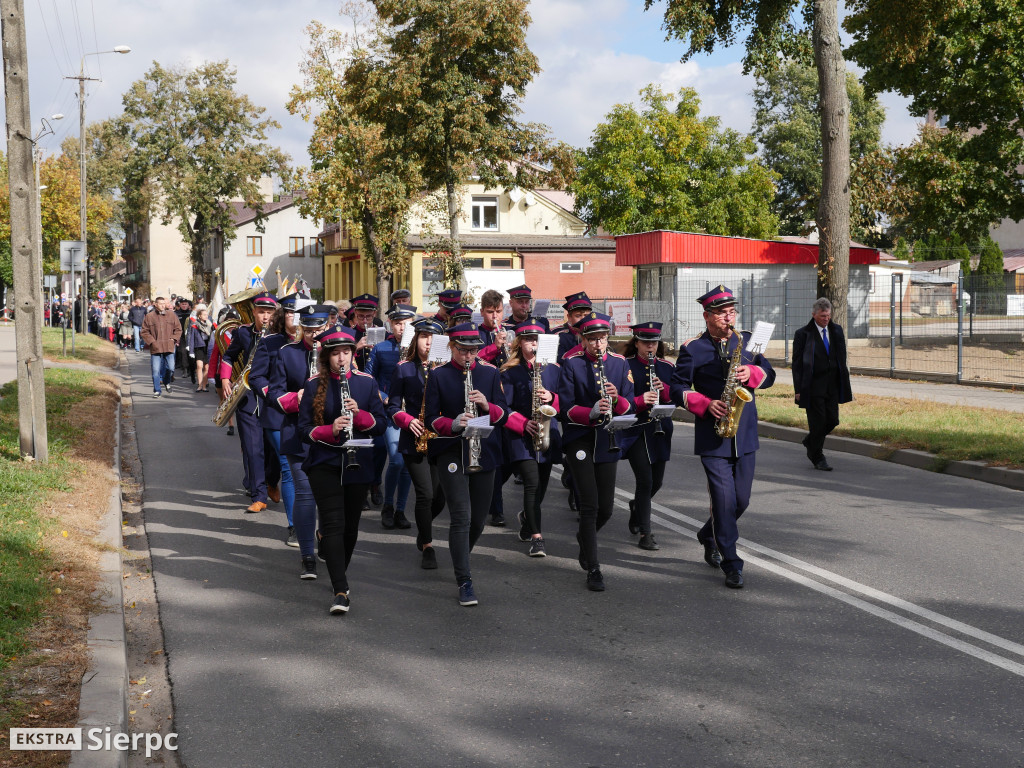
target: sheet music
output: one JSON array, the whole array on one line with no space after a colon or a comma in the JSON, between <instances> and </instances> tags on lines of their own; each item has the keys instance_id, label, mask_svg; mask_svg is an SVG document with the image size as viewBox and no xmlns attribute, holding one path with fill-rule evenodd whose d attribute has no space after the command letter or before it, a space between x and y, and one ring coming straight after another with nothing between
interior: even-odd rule
<instances>
[{"instance_id":1,"label":"sheet music","mask_svg":"<svg viewBox=\"0 0 1024 768\"><path fill-rule=\"evenodd\" d=\"M637 417L627 414L615 416L611 419L611 423L607 425L607 428L612 431L619 431L633 426L637 421Z\"/></svg>"},{"instance_id":2,"label":"sheet music","mask_svg":"<svg viewBox=\"0 0 1024 768\"><path fill-rule=\"evenodd\" d=\"M536 356L541 363L546 364L556 362L559 343L559 336L556 334L538 334L538 346Z\"/></svg>"},{"instance_id":3,"label":"sheet music","mask_svg":"<svg viewBox=\"0 0 1024 768\"><path fill-rule=\"evenodd\" d=\"M480 416L469 419L463 434L465 438L476 437L486 438L492 432L493 428L490 424L490 418L488 413Z\"/></svg>"},{"instance_id":4,"label":"sheet music","mask_svg":"<svg viewBox=\"0 0 1024 768\"><path fill-rule=\"evenodd\" d=\"M430 361L439 364L447 364L451 359L451 351L448 345L448 337L442 334L433 334L430 352Z\"/></svg>"},{"instance_id":5,"label":"sheet music","mask_svg":"<svg viewBox=\"0 0 1024 768\"><path fill-rule=\"evenodd\" d=\"M400 344L401 349L407 349L412 342L412 340L416 333L416 330L410 322L405 324Z\"/></svg>"},{"instance_id":6,"label":"sheet music","mask_svg":"<svg viewBox=\"0 0 1024 768\"><path fill-rule=\"evenodd\" d=\"M531 312L531 316L540 317L546 317L551 301L546 299L535 301Z\"/></svg>"},{"instance_id":7,"label":"sheet music","mask_svg":"<svg viewBox=\"0 0 1024 768\"><path fill-rule=\"evenodd\" d=\"M754 354L763 353L767 346L775 327L774 324L761 321L756 321L755 326L746 349Z\"/></svg>"},{"instance_id":8,"label":"sheet music","mask_svg":"<svg viewBox=\"0 0 1024 768\"><path fill-rule=\"evenodd\" d=\"M676 407L674 404L657 404L651 409L650 414L652 419L657 419L670 417L674 414Z\"/></svg>"},{"instance_id":9,"label":"sheet music","mask_svg":"<svg viewBox=\"0 0 1024 768\"><path fill-rule=\"evenodd\" d=\"M366 329L364 337L367 341L368 345L373 346L384 341L388 331L383 326L371 326Z\"/></svg>"},{"instance_id":10,"label":"sheet music","mask_svg":"<svg viewBox=\"0 0 1024 768\"><path fill-rule=\"evenodd\" d=\"M372 438L356 438L347 440L344 444L344 447L365 448L372 448L374 444Z\"/></svg>"}]
</instances>

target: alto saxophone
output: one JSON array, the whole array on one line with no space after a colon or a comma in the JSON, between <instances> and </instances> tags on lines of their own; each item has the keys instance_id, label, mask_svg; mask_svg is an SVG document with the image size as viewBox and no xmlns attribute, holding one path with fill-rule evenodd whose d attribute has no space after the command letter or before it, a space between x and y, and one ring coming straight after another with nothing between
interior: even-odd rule
<instances>
[{"instance_id":1,"label":"alto saxophone","mask_svg":"<svg viewBox=\"0 0 1024 768\"><path fill-rule=\"evenodd\" d=\"M429 441L436 437L436 433L427 428L425 421L425 399L426 387L430 370L428 362L424 361L422 364L424 376L424 382L419 419L423 425L424 431L416 438L415 447L418 454L426 454L429 446Z\"/></svg>"},{"instance_id":2,"label":"alto saxophone","mask_svg":"<svg viewBox=\"0 0 1024 768\"><path fill-rule=\"evenodd\" d=\"M482 470L480 459L482 451L482 443L479 434L468 438L469 443L468 450L468 463L465 469L465 473L475 473ZM478 411L476 404L470 398L470 393L473 389L473 385L471 369L471 360L467 359L465 363L464 377L465 412L471 419L477 417Z\"/></svg>"},{"instance_id":3,"label":"alto saxophone","mask_svg":"<svg viewBox=\"0 0 1024 768\"><path fill-rule=\"evenodd\" d=\"M534 450L542 453L548 451L550 447L550 440L551 420L557 413L551 405L541 403L540 392L543 387L542 380L543 364L535 357L533 363L532 412L532 419L539 424L538 432L534 437Z\"/></svg>"},{"instance_id":4,"label":"alto saxophone","mask_svg":"<svg viewBox=\"0 0 1024 768\"><path fill-rule=\"evenodd\" d=\"M737 370L741 363L743 344L741 335L731 358L730 365L721 399L725 404L727 409L726 414L719 419L715 427L716 434L723 438L734 438L738 430L744 405L753 400L753 395L750 390L738 383L737 376ZM729 325L730 332L735 332L735 326Z\"/></svg>"}]
</instances>

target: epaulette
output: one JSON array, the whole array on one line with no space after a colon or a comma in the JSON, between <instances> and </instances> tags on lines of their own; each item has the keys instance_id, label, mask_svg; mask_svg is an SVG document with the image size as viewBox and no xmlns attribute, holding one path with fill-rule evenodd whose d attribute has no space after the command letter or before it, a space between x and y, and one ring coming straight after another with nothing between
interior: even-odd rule
<instances>
[{"instance_id":1,"label":"epaulette","mask_svg":"<svg viewBox=\"0 0 1024 768\"><path fill-rule=\"evenodd\" d=\"M563 357L563 361L576 358L584 354L583 350L579 350L571 354L567 354Z\"/></svg>"},{"instance_id":2,"label":"epaulette","mask_svg":"<svg viewBox=\"0 0 1024 768\"><path fill-rule=\"evenodd\" d=\"M477 364L493 368L497 368L493 364L487 361L478 358L477 361L476 359Z\"/></svg>"},{"instance_id":3,"label":"epaulette","mask_svg":"<svg viewBox=\"0 0 1024 768\"><path fill-rule=\"evenodd\" d=\"M621 355L617 353L609 351L606 354L611 357L614 357L625 361L625 358Z\"/></svg>"},{"instance_id":4,"label":"epaulette","mask_svg":"<svg viewBox=\"0 0 1024 768\"><path fill-rule=\"evenodd\" d=\"M704 335L700 334L688 340L683 343L683 346L687 346L691 343L699 339Z\"/></svg>"},{"instance_id":5,"label":"epaulette","mask_svg":"<svg viewBox=\"0 0 1024 768\"><path fill-rule=\"evenodd\" d=\"M352 371L351 372L358 375L368 377L372 379L374 378L373 376L367 373L354 368L350 370Z\"/></svg>"},{"instance_id":6,"label":"epaulette","mask_svg":"<svg viewBox=\"0 0 1024 768\"><path fill-rule=\"evenodd\" d=\"M411 363L413 361L407 360L401 360L397 363L396 367L398 367L402 365L407 363Z\"/></svg>"}]
</instances>

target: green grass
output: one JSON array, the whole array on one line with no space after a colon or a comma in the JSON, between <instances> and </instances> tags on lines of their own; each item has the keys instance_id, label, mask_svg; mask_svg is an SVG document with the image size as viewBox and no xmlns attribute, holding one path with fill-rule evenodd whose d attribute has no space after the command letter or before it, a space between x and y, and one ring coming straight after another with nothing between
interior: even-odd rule
<instances>
[{"instance_id":1,"label":"green grass","mask_svg":"<svg viewBox=\"0 0 1024 768\"><path fill-rule=\"evenodd\" d=\"M106 367L111 366L116 356L116 351L113 345L93 334L75 334L74 346L76 350L72 356L72 336L70 330L67 332L66 343L67 356L62 356L63 343L62 338L64 331L60 328L52 328L46 327L42 332L44 356L61 361L78 361Z\"/></svg>"},{"instance_id":2,"label":"green grass","mask_svg":"<svg viewBox=\"0 0 1024 768\"><path fill-rule=\"evenodd\" d=\"M869 440L893 449L909 448L935 454L941 461L976 460L999 466L1024 469L1024 414L981 408L972 408L917 400L859 395L854 402L840 406L840 425L833 434ZM794 404L792 387L779 385L757 393L758 416L764 421L806 429L806 414Z\"/></svg>"},{"instance_id":3,"label":"green grass","mask_svg":"<svg viewBox=\"0 0 1024 768\"><path fill-rule=\"evenodd\" d=\"M0 534L0 670L4 669L16 655L24 649L24 632L41 614L50 591L47 575L54 565L44 545L45 536L56 524L39 513L52 493L70 490L69 481L75 470L68 458L71 448L85 438L85 429L71 426L62 416L77 403L95 394L97 373L52 368L45 372L48 422L49 462L44 465L20 460L16 381L0 387Z\"/></svg>"}]
</instances>

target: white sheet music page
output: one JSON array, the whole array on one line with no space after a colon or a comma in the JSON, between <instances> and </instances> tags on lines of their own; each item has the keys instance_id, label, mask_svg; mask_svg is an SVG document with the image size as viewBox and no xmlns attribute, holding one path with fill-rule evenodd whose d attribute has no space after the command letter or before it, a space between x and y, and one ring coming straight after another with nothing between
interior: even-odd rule
<instances>
[{"instance_id":1,"label":"white sheet music page","mask_svg":"<svg viewBox=\"0 0 1024 768\"><path fill-rule=\"evenodd\" d=\"M368 345L374 346L384 341L387 333L386 328L379 326L373 326L367 328L365 332L365 336Z\"/></svg>"},{"instance_id":2,"label":"white sheet music page","mask_svg":"<svg viewBox=\"0 0 1024 768\"><path fill-rule=\"evenodd\" d=\"M411 323L407 322L405 325L400 343L401 349L407 349L412 342L413 337L416 333L416 330Z\"/></svg>"},{"instance_id":3,"label":"white sheet music page","mask_svg":"<svg viewBox=\"0 0 1024 768\"><path fill-rule=\"evenodd\" d=\"M433 334L430 352L430 361L439 364L445 364L449 362L451 358L451 351L448 345L448 336L441 334Z\"/></svg>"},{"instance_id":4,"label":"white sheet music page","mask_svg":"<svg viewBox=\"0 0 1024 768\"><path fill-rule=\"evenodd\" d=\"M746 349L751 352L755 353L762 353L767 347L775 327L774 324L761 321L756 321L755 325Z\"/></svg>"},{"instance_id":5,"label":"white sheet music page","mask_svg":"<svg viewBox=\"0 0 1024 768\"><path fill-rule=\"evenodd\" d=\"M559 336L556 334L538 334L538 346L536 356L541 363L546 364L556 362L559 343Z\"/></svg>"}]
</instances>

